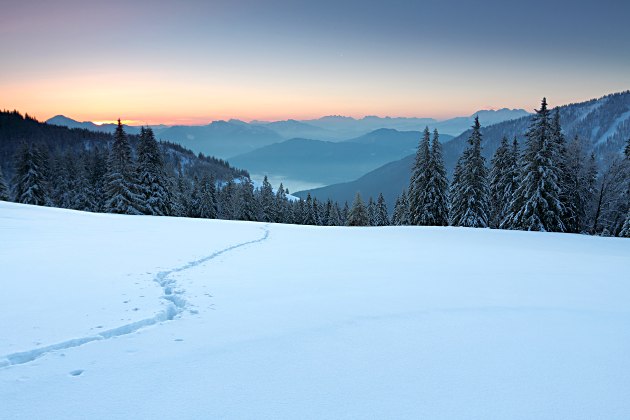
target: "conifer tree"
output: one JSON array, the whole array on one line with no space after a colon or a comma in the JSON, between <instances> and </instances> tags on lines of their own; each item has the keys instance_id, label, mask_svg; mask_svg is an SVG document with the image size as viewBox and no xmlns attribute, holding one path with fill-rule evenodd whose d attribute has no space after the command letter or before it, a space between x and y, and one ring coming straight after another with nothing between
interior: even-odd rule
<instances>
[{"instance_id":1,"label":"conifer tree","mask_svg":"<svg viewBox=\"0 0 630 420\"><path fill-rule=\"evenodd\" d=\"M563 195L565 208L570 208L570 211L565 211L566 219L563 221L565 225L565 231L573 233L579 233L587 229L587 220L590 209L590 206L594 199L595 193L595 186L597 175L595 159L592 154L589 159L584 151L582 142L577 135L567 146L566 159L564 167L565 172L564 189Z\"/></svg>"},{"instance_id":2,"label":"conifer tree","mask_svg":"<svg viewBox=\"0 0 630 420\"><path fill-rule=\"evenodd\" d=\"M309 192L306 199L304 206L304 212L302 222L302 224L307 225L317 225L316 214L313 207L313 200Z\"/></svg>"},{"instance_id":3,"label":"conifer tree","mask_svg":"<svg viewBox=\"0 0 630 420\"><path fill-rule=\"evenodd\" d=\"M240 220L249 221L258 221L258 215L259 211L257 204L254 194L254 188L253 184L250 179L245 179L241 184L239 189L241 190L241 201L242 205L241 210Z\"/></svg>"},{"instance_id":4,"label":"conifer tree","mask_svg":"<svg viewBox=\"0 0 630 420\"><path fill-rule=\"evenodd\" d=\"M313 214L315 222L315 225L322 225L321 214L321 205L318 200L315 197L313 200Z\"/></svg>"},{"instance_id":5,"label":"conifer tree","mask_svg":"<svg viewBox=\"0 0 630 420\"><path fill-rule=\"evenodd\" d=\"M392 224L396 226L404 226L410 224L409 219L409 207L406 190L403 190L400 196L397 198L392 218Z\"/></svg>"},{"instance_id":6,"label":"conifer tree","mask_svg":"<svg viewBox=\"0 0 630 420\"><path fill-rule=\"evenodd\" d=\"M389 225L389 217L385 200L382 193L379 194L376 205L376 217L375 226L385 226Z\"/></svg>"},{"instance_id":7,"label":"conifer tree","mask_svg":"<svg viewBox=\"0 0 630 420\"><path fill-rule=\"evenodd\" d=\"M329 217L327 221L327 226L342 226L343 224L342 220L341 219L341 212L339 206L337 202L336 202L332 205Z\"/></svg>"},{"instance_id":8,"label":"conifer tree","mask_svg":"<svg viewBox=\"0 0 630 420\"><path fill-rule=\"evenodd\" d=\"M357 192L356 196L351 209L349 212L347 223L347 226L369 226L370 224L369 218L368 214L367 209L359 193Z\"/></svg>"},{"instance_id":9,"label":"conifer tree","mask_svg":"<svg viewBox=\"0 0 630 420\"><path fill-rule=\"evenodd\" d=\"M377 226L377 213L376 204L371 196L370 195L368 202L367 208L369 224L371 226Z\"/></svg>"},{"instance_id":10,"label":"conifer tree","mask_svg":"<svg viewBox=\"0 0 630 420\"><path fill-rule=\"evenodd\" d=\"M268 178L265 174L260 193L261 219L261 221L266 222L272 222L276 221L276 207L275 198L272 187L268 180Z\"/></svg>"},{"instance_id":11,"label":"conifer tree","mask_svg":"<svg viewBox=\"0 0 630 420\"><path fill-rule=\"evenodd\" d=\"M274 207L274 221L278 223L288 223L288 202L286 193L284 187L281 182L280 185L275 195Z\"/></svg>"},{"instance_id":12,"label":"conifer tree","mask_svg":"<svg viewBox=\"0 0 630 420\"><path fill-rule=\"evenodd\" d=\"M9 201L10 197L9 196L9 188L6 182L3 174L1 164L0 167L0 201Z\"/></svg>"},{"instance_id":13,"label":"conifer tree","mask_svg":"<svg viewBox=\"0 0 630 420\"><path fill-rule=\"evenodd\" d=\"M138 187L133 168L131 149L126 135L119 119L118 124L114 136L114 141L108 158L105 191L105 201L104 208L106 212L122 214L142 214L142 198L139 194Z\"/></svg>"},{"instance_id":14,"label":"conifer tree","mask_svg":"<svg viewBox=\"0 0 630 420\"><path fill-rule=\"evenodd\" d=\"M91 211L98 212L104 211L105 203L105 179L107 172L107 154L104 150L96 148L91 155L91 160L87 174L86 173L89 186L89 201L92 203L93 207Z\"/></svg>"},{"instance_id":15,"label":"conifer tree","mask_svg":"<svg viewBox=\"0 0 630 420\"><path fill-rule=\"evenodd\" d=\"M162 153L151 128L142 127L137 152L138 159L137 166L137 179L142 202L141 206L144 213L150 215L165 216L173 214L173 207L171 191Z\"/></svg>"},{"instance_id":16,"label":"conifer tree","mask_svg":"<svg viewBox=\"0 0 630 420\"><path fill-rule=\"evenodd\" d=\"M48 193L48 186L45 177L47 170L45 159L45 155L40 152L36 146L23 144L18 152L14 180L13 179L15 201L19 203L37 205L47 205L51 202Z\"/></svg>"},{"instance_id":17,"label":"conifer tree","mask_svg":"<svg viewBox=\"0 0 630 420\"><path fill-rule=\"evenodd\" d=\"M560 199L560 174L557 159L557 145L553 137L553 129L546 101L543 97L540 110L536 110L527 133L526 147L522 159L522 179L514 194L509 213L504 221L503 225L512 229L561 232L565 230L563 220L564 209Z\"/></svg>"},{"instance_id":18,"label":"conifer tree","mask_svg":"<svg viewBox=\"0 0 630 420\"><path fill-rule=\"evenodd\" d=\"M345 200L344 205L341 213L342 221L342 225L347 225L349 217L350 212L350 208L348 202L346 201Z\"/></svg>"},{"instance_id":19,"label":"conifer tree","mask_svg":"<svg viewBox=\"0 0 630 420\"><path fill-rule=\"evenodd\" d=\"M509 143L507 137L503 137L500 146L496 151L491 161L490 182L491 212L490 227L498 228L505 216L517 185L519 175L518 162L518 144L515 138L511 146Z\"/></svg>"},{"instance_id":20,"label":"conifer tree","mask_svg":"<svg viewBox=\"0 0 630 420\"><path fill-rule=\"evenodd\" d=\"M412 171L409 188L409 209L410 223L414 225L425 225L427 222L426 217L426 195L429 175L428 177L430 154L430 133L428 127L425 127L423 137L419 144L416 154Z\"/></svg>"},{"instance_id":21,"label":"conifer tree","mask_svg":"<svg viewBox=\"0 0 630 420\"><path fill-rule=\"evenodd\" d=\"M442 148L439 139L437 128L434 132L428 165L427 176L427 184L425 196L424 214L421 225L436 226L448 226L449 222L448 195L448 189L449 187L442 155Z\"/></svg>"},{"instance_id":22,"label":"conifer tree","mask_svg":"<svg viewBox=\"0 0 630 420\"><path fill-rule=\"evenodd\" d=\"M485 166L485 159L481 154L481 137L479 120L476 116L472 134L468 140L469 146L458 160L455 170L453 182L451 186L451 222L452 226L475 227L489 227L489 188L487 178L487 170Z\"/></svg>"},{"instance_id":23,"label":"conifer tree","mask_svg":"<svg viewBox=\"0 0 630 420\"><path fill-rule=\"evenodd\" d=\"M218 215L216 191L215 183L215 179L205 174L200 183L197 204L198 208L196 210L197 217L204 218L215 219Z\"/></svg>"}]
</instances>

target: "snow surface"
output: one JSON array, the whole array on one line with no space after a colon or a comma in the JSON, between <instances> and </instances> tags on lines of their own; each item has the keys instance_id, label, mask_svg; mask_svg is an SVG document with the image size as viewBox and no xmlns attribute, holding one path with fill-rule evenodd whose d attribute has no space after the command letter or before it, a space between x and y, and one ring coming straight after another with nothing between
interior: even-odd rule
<instances>
[{"instance_id":1,"label":"snow surface","mask_svg":"<svg viewBox=\"0 0 630 420\"><path fill-rule=\"evenodd\" d=\"M152 419L156 418L317 419L519 418L630 419L630 240L561 234L496 231L484 229L395 227L377 228L331 228L239 222L93 214L0 202L0 282L4 297L0 309L0 419Z\"/></svg>"}]
</instances>

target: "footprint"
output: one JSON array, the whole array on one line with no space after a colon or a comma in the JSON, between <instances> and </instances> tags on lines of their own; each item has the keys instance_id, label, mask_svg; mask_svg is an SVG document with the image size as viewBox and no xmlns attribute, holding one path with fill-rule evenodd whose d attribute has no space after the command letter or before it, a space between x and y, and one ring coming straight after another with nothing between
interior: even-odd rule
<instances>
[{"instance_id":1,"label":"footprint","mask_svg":"<svg viewBox=\"0 0 630 420\"><path fill-rule=\"evenodd\" d=\"M78 370L74 370L69 373L70 375L75 377L78 376L83 375L81 374L85 371L81 369L76 369Z\"/></svg>"}]
</instances>

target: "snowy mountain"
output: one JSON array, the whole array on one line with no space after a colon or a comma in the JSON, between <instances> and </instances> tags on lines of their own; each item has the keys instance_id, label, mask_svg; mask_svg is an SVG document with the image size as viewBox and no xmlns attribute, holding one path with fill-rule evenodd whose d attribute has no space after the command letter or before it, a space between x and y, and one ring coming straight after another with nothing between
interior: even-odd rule
<instances>
[{"instance_id":1,"label":"snowy mountain","mask_svg":"<svg viewBox=\"0 0 630 420\"><path fill-rule=\"evenodd\" d=\"M605 166L610 160L612 155L619 154L630 135L630 91L613 94L581 103L571 104L560 107L561 122L565 136L570 139L577 134L585 140L589 152L595 153L601 166ZM413 154L400 160L389 163L354 181L295 193L299 197L305 197L309 193L321 200L325 200L329 197L341 201L351 201L358 190L365 196L377 196L379 192L383 193L387 201L391 204L404 188L408 187L413 159ZM516 137L522 145L531 117L527 116L514 120L506 121L493 125L482 127L482 151L489 165L490 159L498 147L503 136L510 138ZM447 170L450 174L466 145L470 134L470 130L443 144L444 158Z\"/></svg>"},{"instance_id":2,"label":"snowy mountain","mask_svg":"<svg viewBox=\"0 0 630 420\"><path fill-rule=\"evenodd\" d=\"M630 264L630 241L625 239L481 229L400 227L370 228L329 228L181 218L96 214L0 202L0 261L5 299L0 307L3 328L0 340L1 419L198 419L202 418L319 419L517 418L621 419L630 417L630 309L630 284L624 274Z\"/></svg>"}]
</instances>

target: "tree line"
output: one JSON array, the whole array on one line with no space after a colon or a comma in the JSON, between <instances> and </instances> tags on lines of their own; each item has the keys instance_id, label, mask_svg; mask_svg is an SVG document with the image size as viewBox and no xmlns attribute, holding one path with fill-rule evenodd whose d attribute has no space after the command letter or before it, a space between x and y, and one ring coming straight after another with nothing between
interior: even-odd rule
<instances>
[{"instance_id":1,"label":"tree line","mask_svg":"<svg viewBox=\"0 0 630 420\"><path fill-rule=\"evenodd\" d=\"M458 159L450 184L447 177L437 130L432 133L426 128L418 147L408 189L397 198L391 217L381 193L375 201L371 196L366 204L358 192L351 206L331 201L321 202L309 195L303 200L291 197L281 183L275 192L266 177L258 189L247 176L220 182L210 173L192 174L178 161L175 170L165 163L164 154L150 128L142 128L137 147L133 149L119 121L110 150L68 151L51 156L49 151L36 145L24 143L16 154L14 174L9 187L0 170L0 199L29 204L52 206L95 212L222 219L333 226L384 226L388 225L453 226L630 236L630 139L623 154L613 158L609 166L599 175L594 156L586 154L583 140L576 137L567 142L562 132L558 109L550 111L544 98L540 110L536 110L526 134L524 150L520 150L518 140L503 138L488 167L482 153L480 125L476 117L466 149Z\"/></svg>"},{"instance_id":2,"label":"tree line","mask_svg":"<svg viewBox=\"0 0 630 420\"><path fill-rule=\"evenodd\" d=\"M343 206L331 201L321 202L309 196L304 200L293 199L282 184L274 191L266 176L258 189L246 175L225 181L216 179L210 170L200 174L178 161L174 170L165 160L165 154L150 128L142 128L135 150L119 121L111 148L90 147L79 151L72 148L51 152L45 145L23 142L15 154L13 176L9 183L5 180L0 166L0 200L94 212L139 215L172 216L318 225L340 226L347 225L385 225L390 223L382 194L377 201L371 199L365 208L366 222L361 218L363 214L353 213L347 203ZM200 155L198 159L207 158Z\"/></svg>"},{"instance_id":3,"label":"tree line","mask_svg":"<svg viewBox=\"0 0 630 420\"><path fill-rule=\"evenodd\" d=\"M437 131L431 136L427 127L417 150L408 191L403 191L396 201L392 223L396 225L455 226L553 232L583 233L610 236L630 236L630 138L622 155L614 157L607 168L599 175L594 155L586 153L583 140L577 137L567 141L562 132L558 108L550 112L545 98L534 115L525 136L524 150L520 151L517 138L511 142L505 137L493 156L489 170L482 154L480 124L476 117L466 149L458 159L450 186L447 180Z\"/></svg>"}]
</instances>

